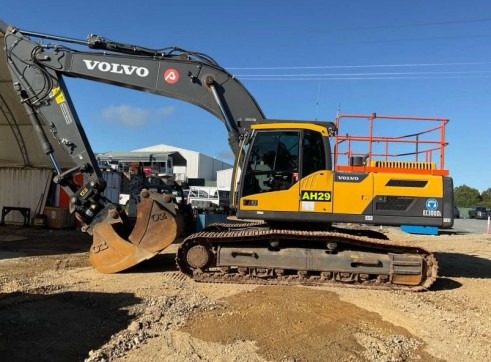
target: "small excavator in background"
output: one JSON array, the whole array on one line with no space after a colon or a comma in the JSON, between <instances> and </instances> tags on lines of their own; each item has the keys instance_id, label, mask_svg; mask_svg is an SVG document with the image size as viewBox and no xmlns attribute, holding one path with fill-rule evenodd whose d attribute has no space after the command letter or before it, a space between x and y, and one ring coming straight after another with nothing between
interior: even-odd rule
<instances>
[{"instance_id":1,"label":"small excavator in background","mask_svg":"<svg viewBox=\"0 0 491 362\"><path fill-rule=\"evenodd\" d=\"M333 122L274 120L266 118L256 101L240 81L207 55L178 48L153 49L110 41L96 34L81 40L21 30L0 21L4 52L14 88L38 136L44 151L50 158L56 171L54 182L60 185L70 197L70 209L82 224L82 230L94 236L89 256L92 264L99 272L110 273L122 271L154 256L166 248L179 236L184 225L181 212L170 196L144 189L140 194L136 223L131 226L123 209L102 196L105 184L95 157L64 82L64 77L75 77L175 98L203 108L223 122L228 132L228 141L235 157L231 207L236 211L237 221L211 225L203 231L189 235L179 247L176 257L178 268L196 281L272 284L339 284L356 287L413 290L426 290L437 277L437 262L430 252L409 244L390 241L380 233L338 224L409 225L426 227L451 228L453 224L453 183L443 165L444 140L414 141L407 137L379 137L372 134L373 122L397 117L370 115L341 115ZM426 161L392 161L390 152L376 152L373 146L391 142L409 142L416 145L415 155L426 154ZM344 118L366 119L370 126L369 136L342 135L337 131ZM46 130L73 160L75 167L65 170L60 169ZM427 131L437 131L443 136L446 119L403 117L407 121L430 121L438 124ZM369 152L361 152L353 145L361 140L369 144ZM74 174L83 174L86 183L78 186L73 180ZM441 152L439 165L431 161L433 151ZM71 45L89 48L83 51L68 47ZM425 144L436 144L434 148L420 149ZM340 161L345 155L349 161L345 166Z\"/></svg>"}]
</instances>

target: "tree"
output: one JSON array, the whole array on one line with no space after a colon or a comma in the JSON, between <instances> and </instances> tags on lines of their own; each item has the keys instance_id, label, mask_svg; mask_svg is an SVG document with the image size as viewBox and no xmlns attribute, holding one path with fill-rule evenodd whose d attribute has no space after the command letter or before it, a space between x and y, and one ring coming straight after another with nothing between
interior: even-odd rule
<instances>
[{"instance_id":1,"label":"tree","mask_svg":"<svg viewBox=\"0 0 491 362\"><path fill-rule=\"evenodd\" d=\"M486 202L490 202L491 200L491 188L488 188L488 189L482 192L481 194L482 200Z\"/></svg>"},{"instance_id":2,"label":"tree","mask_svg":"<svg viewBox=\"0 0 491 362\"><path fill-rule=\"evenodd\" d=\"M454 201L456 206L460 207L469 208L479 204L482 200L481 196L478 190L470 187L466 185L455 187L454 192Z\"/></svg>"},{"instance_id":3,"label":"tree","mask_svg":"<svg viewBox=\"0 0 491 362\"><path fill-rule=\"evenodd\" d=\"M480 196L481 196L482 202L481 204L486 207L491 208L491 188L488 188L488 189L482 192Z\"/></svg>"}]
</instances>

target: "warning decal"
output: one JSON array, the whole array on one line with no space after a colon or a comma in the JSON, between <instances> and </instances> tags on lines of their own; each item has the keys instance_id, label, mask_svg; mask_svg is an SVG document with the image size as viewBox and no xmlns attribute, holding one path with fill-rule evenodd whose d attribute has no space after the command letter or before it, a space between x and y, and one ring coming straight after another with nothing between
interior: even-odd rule
<instances>
[{"instance_id":1,"label":"warning decal","mask_svg":"<svg viewBox=\"0 0 491 362\"><path fill-rule=\"evenodd\" d=\"M51 91L51 96L55 98L56 103L59 104L65 102L65 98L63 92L62 92L60 87L54 87Z\"/></svg>"},{"instance_id":2,"label":"warning decal","mask_svg":"<svg viewBox=\"0 0 491 362\"><path fill-rule=\"evenodd\" d=\"M179 73L176 69L170 68L164 72L164 79L167 83L172 84L176 83L178 81L179 77Z\"/></svg>"}]
</instances>

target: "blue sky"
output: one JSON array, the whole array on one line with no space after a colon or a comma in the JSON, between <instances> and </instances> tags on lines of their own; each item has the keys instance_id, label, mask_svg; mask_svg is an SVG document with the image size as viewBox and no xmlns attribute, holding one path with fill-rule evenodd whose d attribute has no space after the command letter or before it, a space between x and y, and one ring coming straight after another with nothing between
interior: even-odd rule
<instances>
[{"instance_id":1,"label":"blue sky","mask_svg":"<svg viewBox=\"0 0 491 362\"><path fill-rule=\"evenodd\" d=\"M343 113L352 113L438 117L450 118L446 133L445 165L457 186L464 184L482 190L491 187L491 167L488 160L491 150L488 139L491 135L491 3L484 1L278 1L123 1L82 1L75 4L33 1L10 2L2 10L1 20L23 29L81 39L92 33L117 41L155 48L175 46L208 54L241 80L256 99L267 117L274 119L333 120L338 109ZM71 79L67 82L78 113L94 150L98 152L132 150L162 143L195 150L231 162L224 125L202 109L177 100L83 80Z\"/></svg>"}]
</instances>

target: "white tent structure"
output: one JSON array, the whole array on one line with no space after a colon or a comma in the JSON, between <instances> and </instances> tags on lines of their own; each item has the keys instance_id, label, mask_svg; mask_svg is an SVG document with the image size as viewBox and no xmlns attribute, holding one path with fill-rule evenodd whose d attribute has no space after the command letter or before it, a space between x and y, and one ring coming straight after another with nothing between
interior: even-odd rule
<instances>
[{"instance_id":1,"label":"white tent structure","mask_svg":"<svg viewBox=\"0 0 491 362\"><path fill-rule=\"evenodd\" d=\"M0 32L0 167L31 168L31 169L48 168L53 168L48 156L43 153L36 134L32 125L28 118L23 106L19 101L19 97L14 90L9 71L6 62L6 57L4 51L4 34ZM56 142L51 142L62 168L73 166L71 158L62 151L60 145ZM46 129L45 130L49 136L50 132Z\"/></svg>"},{"instance_id":2,"label":"white tent structure","mask_svg":"<svg viewBox=\"0 0 491 362\"><path fill-rule=\"evenodd\" d=\"M14 89L7 65L4 47L4 35L0 30L0 209L6 206L11 207L23 207L31 209L31 216L40 209L46 194L47 179L51 177L53 167L48 156L44 154L33 127ZM45 132L52 141L52 145L62 168L74 167L71 159L61 148L54 138L50 137L50 133L46 127ZM7 216L6 221L17 222L23 222L23 216L13 212Z\"/></svg>"}]
</instances>

